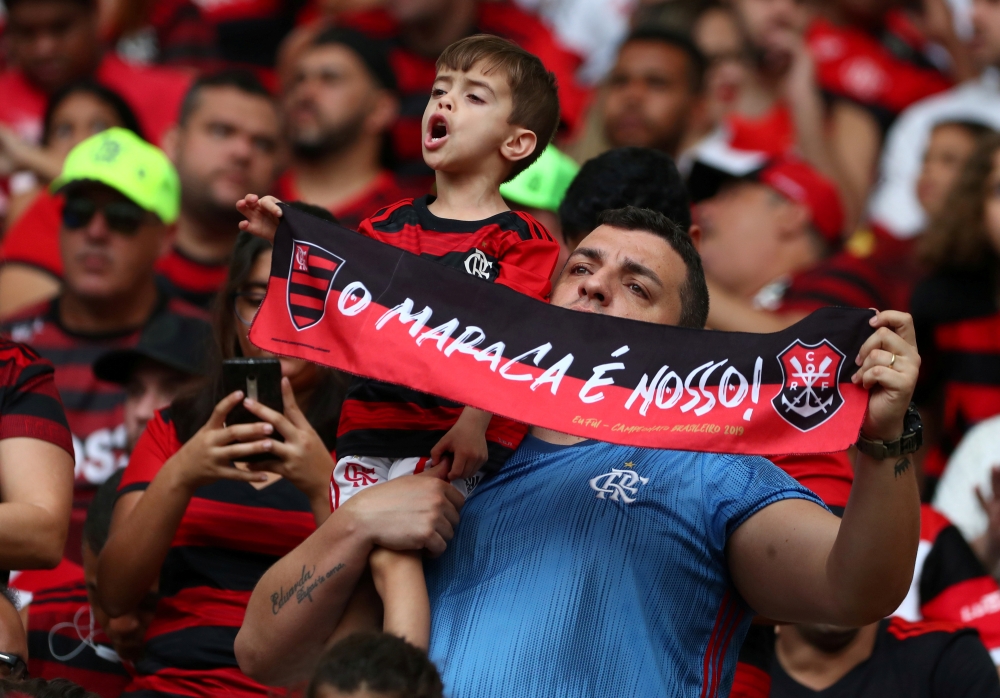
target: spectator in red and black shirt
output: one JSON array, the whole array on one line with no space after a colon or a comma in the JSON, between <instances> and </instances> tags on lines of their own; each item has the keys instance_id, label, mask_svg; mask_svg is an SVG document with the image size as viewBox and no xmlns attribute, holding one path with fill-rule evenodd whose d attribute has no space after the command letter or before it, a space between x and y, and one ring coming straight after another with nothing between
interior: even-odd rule
<instances>
[{"instance_id":1,"label":"spectator in red and black shirt","mask_svg":"<svg viewBox=\"0 0 1000 698\"><path fill-rule=\"evenodd\" d=\"M392 147L397 160L396 170L400 175L430 177L431 173L423 161L421 153L421 119L436 75L435 60L446 47L461 38L479 33L493 34L508 39L541 59L546 68L555 74L558 82L562 133L571 134L582 124L589 94L574 78L582 58L562 47L541 20L507 1L459 0L450 4L428 0L389 0L382 9L344 15L338 19L338 23L357 29L376 42L378 47L387 54L395 74L401 102L400 116L392 130Z\"/></svg>"},{"instance_id":2,"label":"spectator in red and black shirt","mask_svg":"<svg viewBox=\"0 0 1000 698\"><path fill-rule=\"evenodd\" d=\"M1000 136L991 136L980 142L947 200L940 216L929 227L919 244L919 251L933 274L917 287L912 298L912 312L923 361L917 399L922 405L943 405L943 409L928 409L924 412L939 425L940 438L926 458L923 469L930 485L941 475L948 457L971 426L1000 412L1000 308L998 304L1000 276L1000 198L997 193L1000 182Z\"/></svg>"},{"instance_id":3,"label":"spectator in red and black shirt","mask_svg":"<svg viewBox=\"0 0 1000 698\"><path fill-rule=\"evenodd\" d=\"M356 230L361 221L400 199L425 193L428 187L419 181L402 182L386 168L388 134L399 112L396 78L385 54L368 38L356 31L344 28L331 28L320 33L296 59L290 84L287 88L283 105L285 126L293 157L292 165L279 179L275 188L276 197L286 201L300 200L327 208L343 226Z\"/></svg>"},{"instance_id":4,"label":"spectator in red and black shirt","mask_svg":"<svg viewBox=\"0 0 1000 698\"><path fill-rule=\"evenodd\" d=\"M4 487L0 491L0 583L6 584L10 569L53 568L61 558L71 506L73 445L65 414L54 382L52 364L30 348L4 339L0 339L0 477Z\"/></svg>"},{"instance_id":5,"label":"spectator in red and black shirt","mask_svg":"<svg viewBox=\"0 0 1000 698\"><path fill-rule=\"evenodd\" d=\"M268 568L307 537L330 514L328 490L343 383L338 374L302 360L281 358L284 413L277 413L257 403L243 403L261 422L224 427L226 416L244 397L241 393L222 395L222 358L269 356L248 342L249 325L263 298L270 272L271 248L268 242L245 235L237 242L214 329L222 344L215 348L210 374L201 390L158 414L140 439L122 479L109 538L99 558L97 593L102 607L114 617L137 610L158 578L160 600L146 636L145 654L134 664L137 674L123 695L203 696L206 692L236 696L267 696L269 690L246 677L237 666L233 646L251 591ZM303 587L293 587L274 599L276 609L294 600ZM240 459L255 454L273 454L274 460L248 465ZM277 430L285 439L281 443L268 437ZM304 585L315 573L303 570Z\"/></svg>"},{"instance_id":6,"label":"spectator in red and black shirt","mask_svg":"<svg viewBox=\"0 0 1000 698\"><path fill-rule=\"evenodd\" d=\"M144 326L154 317L166 313L200 316L199 310L180 301L167 299L156 287L152 270L158 256L169 247L169 225L176 218L179 194L174 170L163 153L128 131L116 128L94 135L73 149L55 186L66 194L59 240L65 272L63 290L54 300L28 309L1 325L0 331L18 341L26 342L56 366L55 383L64 402L76 452L76 496L66 555L79 562L81 525L93 489L126 463L126 435L122 409L126 392L119 386L98 380L93 373L92 362L107 350L135 345Z\"/></svg>"},{"instance_id":7,"label":"spectator in red and black shirt","mask_svg":"<svg viewBox=\"0 0 1000 698\"><path fill-rule=\"evenodd\" d=\"M1000 693L1000 680L989 656L974 630L949 623L933 622L911 623L899 618L891 618L859 629L809 625L753 626L742 648L730 697L735 698L900 698L994 698Z\"/></svg>"}]
</instances>

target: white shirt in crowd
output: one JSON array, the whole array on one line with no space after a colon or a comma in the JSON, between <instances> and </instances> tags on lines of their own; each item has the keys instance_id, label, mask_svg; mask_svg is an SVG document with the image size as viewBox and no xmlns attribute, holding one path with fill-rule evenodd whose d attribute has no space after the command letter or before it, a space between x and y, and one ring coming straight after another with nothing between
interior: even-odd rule
<instances>
[{"instance_id":1,"label":"white shirt in crowd","mask_svg":"<svg viewBox=\"0 0 1000 698\"><path fill-rule=\"evenodd\" d=\"M916 185L930 134L937 124L952 121L965 121L984 124L1000 131L1000 72L990 67L977 79L964 83L948 91L921 101L904 111L889 131L881 158L879 183L869 202L869 215L872 220L900 238L910 238L920 233L926 225L926 216L916 197Z\"/></svg>"},{"instance_id":2,"label":"white shirt in crowd","mask_svg":"<svg viewBox=\"0 0 1000 698\"><path fill-rule=\"evenodd\" d=\"M988 498L992 490L991 473L993 467L1000 467L1000 415L981 422L967 433L951 457L936 490L933 506L951 520L967 540L974 540L986 531L988 520L975 494L975 487L979 487L984 496ZM1000 496L999 491L993 496Z\"/></svg>"}]
</instances>

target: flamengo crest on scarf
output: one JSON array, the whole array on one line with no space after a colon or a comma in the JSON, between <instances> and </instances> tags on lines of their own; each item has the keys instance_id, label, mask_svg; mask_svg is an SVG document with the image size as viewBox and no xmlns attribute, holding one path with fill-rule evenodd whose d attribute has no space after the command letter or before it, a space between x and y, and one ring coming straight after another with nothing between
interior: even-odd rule
<instances>
[{"instance_id":1,"label":"flamengo crest on scarf","mask_svg":"<svg viewBox=\"0 0 1000 698\"><path fill-rule=\"evenodd\" d=\"M774 334L731 333L672 327L557 308L456 269L422 258L282 205L283 217L277 231L267 294L253 323L249 339L260 348L429 393L533 425L607 442L656 448L759 455L838 452L855 442L867 407L868 391L852 384L853 360L870 333L871 310L828 308L816 312L788 329Z\"/></svg>"}]
</instances>

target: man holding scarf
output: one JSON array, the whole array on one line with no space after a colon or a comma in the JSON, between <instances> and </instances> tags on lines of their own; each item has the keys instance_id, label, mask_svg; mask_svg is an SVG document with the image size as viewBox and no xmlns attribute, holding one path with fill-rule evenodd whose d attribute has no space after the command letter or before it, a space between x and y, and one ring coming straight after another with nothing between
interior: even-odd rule
<instances>
[{"instance_id":1,"label":"man holding scarf","mask_svg":"<svg viewBox=\"0 0 1000 698\"><path fill-rule=\"evenodd\" d=\"M763 458L647 449L598 443L536 427L499 474L479 486L462 510L462 526L457 528L462 495L442 481L431 477L391 481L355 496L261 579L252 595L235 648L242 669L258 680L281 685L305 677L328 641L355 629L377 627L377 608L346 606L359 582L374 545L400 550L424 549L438 557L425 565L433 613L430 652L452 696L577 696L728 695L738 649L754 612L776 620L860 626L894 611L908 589L919 534L919 499L911 460L913 419L905 420L920 362L909 315L886 310L872 317L873 335L862 345L853 382L871 391L856 458L854 486L842 521L825 509L817 498ZM667 325L704 323L708 301L701 264L688 236L660 213L631 208L603 213L600 226L580 243L557 281L550 302L564 308Z\"/></svg>"}]
</instances>

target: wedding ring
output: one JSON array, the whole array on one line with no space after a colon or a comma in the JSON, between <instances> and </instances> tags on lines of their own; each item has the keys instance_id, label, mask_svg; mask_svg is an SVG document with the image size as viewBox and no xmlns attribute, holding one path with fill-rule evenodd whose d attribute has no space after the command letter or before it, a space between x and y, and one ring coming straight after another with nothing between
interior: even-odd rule
<instances>
[{"instance_id":1,"label":"wedding ring","mask_svg":"<svg viewBox=\"0 0 1000 698\"><path fill-rule=\"evenodd\" d=\"M892 368L894 364L896 359L896 355L893 353L889 365L888 363L888 367Z\"/></svg>"}]
</instances>

